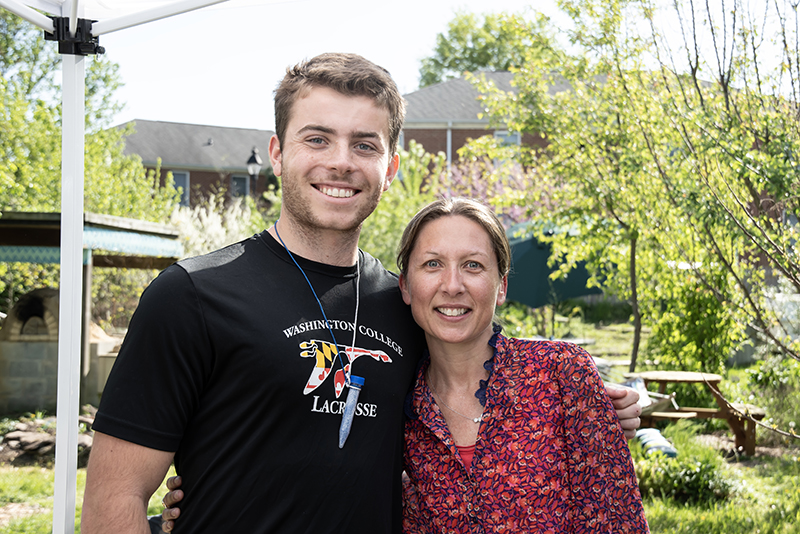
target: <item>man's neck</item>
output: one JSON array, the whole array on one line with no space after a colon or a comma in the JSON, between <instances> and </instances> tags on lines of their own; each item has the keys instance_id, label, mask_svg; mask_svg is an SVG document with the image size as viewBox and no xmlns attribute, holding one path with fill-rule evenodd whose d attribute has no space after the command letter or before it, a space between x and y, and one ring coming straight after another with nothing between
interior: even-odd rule
<instances>
[{"instance_id":1,"label":"man's neck","mask_svg":"<svg viewBox=\"0 0 800 534\"><path fill-rule=\"evenodd\" d=\"M292 253L313 261L335 266L351 266L356 263L358 255L358 241L360 230L349 232L334 230L311 230L304 228L299 228L288 220L281 219L268 229L268 233L281 243Z\"/></svg>"}]
</instances>

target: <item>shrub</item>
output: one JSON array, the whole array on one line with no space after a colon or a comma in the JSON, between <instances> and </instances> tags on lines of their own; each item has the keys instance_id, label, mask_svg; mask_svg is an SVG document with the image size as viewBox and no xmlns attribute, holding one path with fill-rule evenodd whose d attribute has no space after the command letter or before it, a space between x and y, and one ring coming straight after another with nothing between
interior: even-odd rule
<instances>
[{"instance_id":1,"label":"shrub","mask_svg":"<svg viewBox=\"0 0 800 534\"><path fill-rule=\"evenodd\" d=\"M645 503L645 512L652 533L687 534L796 534L800 533L800 463L797 456L787 455L780 458L761 456L756 463L736 464L729 471L741 478L734 498L724 501L717 501L710 505L695 505L682 503L671 499L649 498Z\"/></svg>"},{"instance_id":2,"label":"shrub","mask_svg":"<svg viewBox=\"0 0 800 534\"><path fill-rule=\"evenodd\" d=\"M690 277L666 277L659 282L663 296L662 304L653 308L651 317L652 331L645 353L652 358L658 358L664 368L715 373L723 373L726 361L744 339L744 331L734 312L735 307L730 305L729 280L726 271L721 270L707 275L710 288L700 284Z\"/></svg>"},{"instance_id":3,"label":"shrub","mask_svg":"<svg viewBox=\"0 0 800 534\"><path fill-rule=\"evenodd\" d=\"M723 460L715 451L697 443L694 438L699 426L681 421L664 430L664 434L673 444L679 452L677 458L669 458L659 452L646 457L637 443L632 443L631 451L634 457L636 473L643 498L663 498L685 504L709 505L727 498L734 493L735 484L725 473Z\"/></svg>"},{"instance_id":4,"label":"shrub","mask_svg":"<svg viewBox=\"0 0 800 534\"><path fill-rule=\"evenodd\" d=\"M532 310L525 305L508 301L496 310L496 321L503 326L503 331L505 335L521 338L529 338L538 335L545 336L544 328L540 325L544 319L543 309Z\"/></svg>"},{"instance_id":5,"label":"shrub","mask_svg":"<svg viewBox=\"0 0 800 534\"><path fill-rule=\"evenodd\" d=\"M632 312L632 308L629 302L622 301L606 296L600 297L593 297L581 299L575 299L568 302L581 307L583 315L585 321L592 323L601 323L605 324L614 323L626 323L630 321Z\"/></svg>"},{"instance_id":6,"label":"shrub","mask_svg":"<svg viewBox=\"0 0 800 534\"><path fill-rule=\"evenodd\" d=\"M271 206L265 213L261 213L251 197L242 197L226 201L225 189L221 189L215 194L204 198L193 207L181 207L173 213L170 222L178 229L184 248L184 257L194 256L207 253L244 239L267 228L277 218L279 206L276 197L270 197Z\"/></svg>"},{"instance_id":7,"label":"shrub","mask_svg":"<svg viewBox=\"0 0 800 534\"><path fill-rule=\"evenodd\" d=\"M137 307L141 293L158 273L158 270L140 269L104 268L94 270L92 284L92 320L108 333L117 332L124 332L128 325L133 312Z\"/></svg>"},{"instance_id":8,"label":"shrub","mask_svg":"<svg viewBox=\"0 0 800 534\"><path fill-rule=\"evenodd\" d=\"M726 499L732 491L732 484L720 475L717 466L680 455L676 458L669 458L658 452L648 458L640 460L635 464L641 493L644 498L653 497L669 498L681 503L696 504L709 504L713 502Z\"/></svg>"},{"instance_id":9,"label":"shrub","mask_svg":"<svg viewBox=\"0 0 800 534\"><path fill-rule=\"evenodd\" d=\"M750 369L746 370L751 396L745 401L763 407L767 414L766 424L787 432L799 433L800 412L800 363L789 358L773 356L757 363ZM798 445L798 439L779 435L778 433L759 431L759 443L765 445Z\"/></svg>"},{"instance_id":10,"label":"shrub","mask_svg":"<svg viewBox=\"0 0 800 534\"><path fill-rule=\"evenodd\" d=\"M763 361L757 362L753 368L747 370L751 384L762 389L768 389L779 390L787 388L797 388L800 384L800 363L787 358L771 357Z\"/></svg>"}]
</instances>

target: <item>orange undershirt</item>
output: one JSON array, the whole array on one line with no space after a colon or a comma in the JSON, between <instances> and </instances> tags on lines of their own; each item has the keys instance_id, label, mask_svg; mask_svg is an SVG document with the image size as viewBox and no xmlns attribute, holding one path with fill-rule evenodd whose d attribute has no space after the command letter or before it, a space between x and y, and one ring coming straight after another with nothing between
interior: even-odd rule
<instances>
[{"instance_id":1,"label":"orange undershirt","mask_svg":"<svg viewBox=\"0 0 800 534\"><path fill-rule=\"evenodd\" d=\"M465 465L470 470L474 454L475 448L474 444L470 446L456 446L457 449Z\"/></svg>"}]
</instances>

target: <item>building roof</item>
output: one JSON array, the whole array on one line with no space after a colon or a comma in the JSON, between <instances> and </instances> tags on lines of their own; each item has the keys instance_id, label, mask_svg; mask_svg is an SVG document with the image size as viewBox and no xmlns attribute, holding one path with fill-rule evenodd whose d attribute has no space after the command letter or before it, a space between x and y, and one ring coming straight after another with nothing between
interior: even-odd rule
<instances>
[{"instance_id":1,"label":"building roof","mask_svg":"<svg viewBox=\"0 0 800 534\"><path fill-rule=\"evenodd\" d=\"M407 113L405 123L405 128L466 128L485 127L489 125L488 117L478 118L485 110L478 99L479 93L470 81L462 77L423 88L411 93L404 95L407 105ZM482 75L500 90L518 92L512 84L514 73L506 71L488 72L477 72L478 77ZM552 94L568 89L570 85L559 76L548 90Z\"/></svg>"},{"instance_id":2,"label":"building roof","mask_svg":"<svg viewBox=\"0 0 800 534\"><path fill-rule=\"evenodd\" d=\"M489 121L485 118L479 120L477 116L485 111L478 100L479 94L470 81L462 77L423 88L411 93L404 95L407 104L406 127L410 128L431 126L445 124L452 121L454 127L479 127L487 125ZM495 84L500 90L507 91L513 90L511 83L513 76L512 72L483 72L478 74L485 75L487 79Z\"/></svg>"},{"instance_id":3,"label":"building roof","mask_svg":"<svg viewBox=\"0 0 800 534\"><path fill-rule=\"evenodd\" d=\"M272 131L252 129L224 127L137 119L119 126L133 125L135 132L126 138L125 153L138 155L146 166L155 166L159 157L164 169L211 170L230 172L246 172L246 163L254 146L258 149L265 168L269 166L268 149Z\"/></svg>"}]
</instances>

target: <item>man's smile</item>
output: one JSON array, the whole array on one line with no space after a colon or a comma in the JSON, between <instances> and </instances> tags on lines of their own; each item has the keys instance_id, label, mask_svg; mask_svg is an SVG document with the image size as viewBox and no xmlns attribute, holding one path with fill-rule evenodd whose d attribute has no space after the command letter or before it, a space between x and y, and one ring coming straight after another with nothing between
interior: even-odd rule
<instances>
[{"instance_id":1,"label":"man's smile","mask_svg":"<svg viewBox=\"0 0 800 534\"><path fill-rule=\"evenodd\" d=\"M327 196L338 198L348 198L353 196L356 192L356 190L348 188L339 188L324 186L318 186L317 189Z\"/></svg>"}]
</instances>

